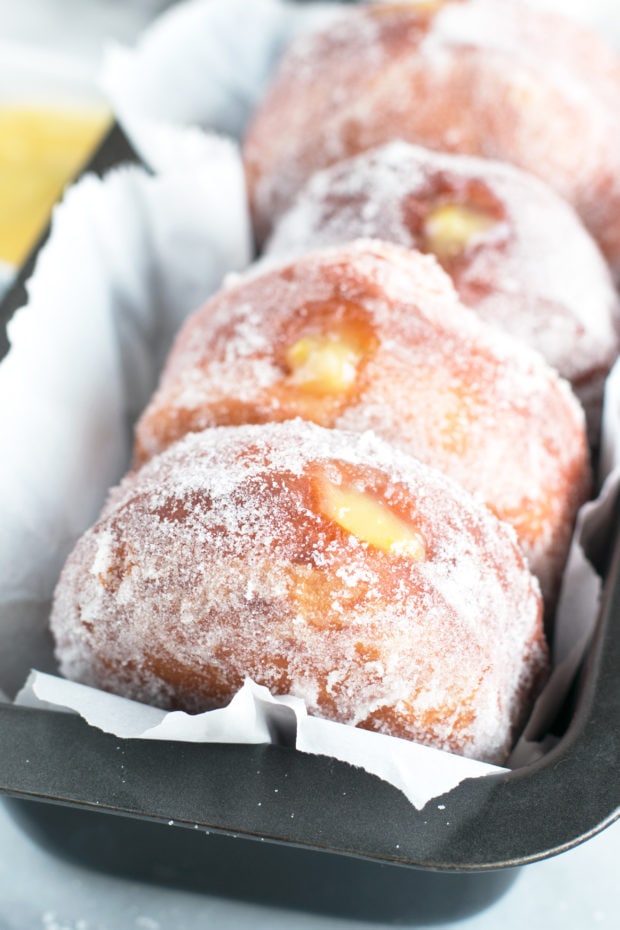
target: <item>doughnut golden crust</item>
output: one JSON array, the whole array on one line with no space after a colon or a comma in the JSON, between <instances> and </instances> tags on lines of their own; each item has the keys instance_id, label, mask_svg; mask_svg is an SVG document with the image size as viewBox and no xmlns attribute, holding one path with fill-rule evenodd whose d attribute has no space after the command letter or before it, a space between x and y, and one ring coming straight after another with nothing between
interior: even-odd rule
<instances>
[{"instance_id":1,"label":"doughnut golden crust","mask_svg":"<svg viewBox=\"0 0 620 930\"><path fill-rule=\"evenodd\" d=\"M570 206L539 180L507 164L465 156L446 155L397 141L334 165L314 175L278 223L266 249L268 255L287 256L364 237L379 238L435 255L451 278L463 302L484 320L536 348L571 384L585 409L593 441L597 433L605 379L619 352L618 300L609 271L599 251Z\"/></svg>"},{"instance_id":2,"label":"doughnut golden crust","mask_svg":"<svg viewBox=\"0 0 620 930\"><path fill-rule=\"evenodd\" d=\"M348 434L297 420L281 424L216 429L190 435L125 479L112 494L98 523L83 537L68 560L56 590L52 621L62 673L71 678L159 706L198 711L226 704L248 675L277 693L290 693L305 699L310 713L490 761L503 761L547 668L547 652L542 632L540 595L511 531L450 480L368 434Z\"/></svg>"},{"instance_id":3,"label":"doughnut golden crust","mask_svg":"<svg viewBox=\"0 0 620 930\"><path fill-rule=\"evenodd\" d=\"M360 242L303 256L292 263L243 280L218 294L184 324L171 353L159 387L137 426L136 461L142 462L188 432L212 426L277 421L300 417L331 427L373 432L454 478L515 528L545 596L551 603L564 563L577 508L585 498L589 483L588 451L582 411L565 383L532 351L482 323L460 303L449 280L432 257L378 241Z\"/></svg>"},{"instance_id":4,"label":"doughnut golden crust","mask_svg":"<svg viewBox=\"0 0 620 930\"><path fill-rule=\"evenodd\" d=\"M249 129L244 154L258 237L264 238L275 218L289 205L295 193L315 170L390 141L400 138L432 149L475 155L511 162L546 181L575 208L618 274L620 268L620 64L611 51L595 36L561 16L534 10L519 0L448 0L431 4L415 2L357 5L344 11L341 19L293 43Z\"/></svg>"}]
</instances>

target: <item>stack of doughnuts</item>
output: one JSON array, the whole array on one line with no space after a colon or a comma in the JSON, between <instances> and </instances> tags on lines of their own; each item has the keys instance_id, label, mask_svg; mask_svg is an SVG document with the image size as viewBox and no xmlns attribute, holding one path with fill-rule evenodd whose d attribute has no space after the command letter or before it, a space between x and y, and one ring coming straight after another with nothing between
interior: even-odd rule
<instances>
[{"instance_id":1,"label":"stack of doughnuts","mask_svg":"<svg viewBox=\"0 0 620 930\"><path fill-rule=\"evenodd\" d=\"M225 705L248 676L277 693L301 696L313 714L492 762L505 762L548 672L547 637L578 508L591 490L588 437L595 442L604 380L618 352L618 304L611 276L620 272L620 65L595 39L559 17L536 13L516 0L415 0L348 7L334 23L293 43L248 131L244 156L261 260L214 295L185 322L169 355L158 389L137 425L133 467L69 558L57 586L51 621L61 671L71 678L159 706L195 712Z\"/></svg>"}]
</instances>

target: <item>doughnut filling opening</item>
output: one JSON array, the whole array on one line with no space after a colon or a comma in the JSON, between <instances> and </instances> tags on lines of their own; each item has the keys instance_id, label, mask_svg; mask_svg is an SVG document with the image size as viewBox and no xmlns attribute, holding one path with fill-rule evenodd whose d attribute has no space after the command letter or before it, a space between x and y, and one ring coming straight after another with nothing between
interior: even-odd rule
<instances>
[{"instance_id":1,"label":"doughnut filling opening","mask_svg":"<svg viewBox=\"0 0 620 930\"><path fill-rule=\"evenodd\" d=\"M368 6L369 13L375 18L380 18L393 15L408 14L414 13L423 16L430 17L437 13L440 9L450 3L460 2L460 0L403 0L392 2L386 2L373 3Z\"/></svg>"},{"instance_id":2,"label":"doughnut filling opening","mask_svg":"<svg viewBox=\"0 0 620 930\"><path fill-rule=\"evenodd\" d=\"M247 418L262 421L260 407L269 405L271 411L267 419L282 419L299 416L325 426L332 426L335 418L363 391L367 378L367 370L380 346L380 340L367 308L356 302L334 295L331 299L310 301L291 306L286 313L274 309L271 324L271 347L265 346L265 363L273 367L274 375L270 385L265 381L264 388L249 401L254 407L255 415Z\"/></svg>"},{"instance_id":3,"label":"doughnut filling opening","mask_svg":"<svg viewBox=\"0 0 620 930\"><path fill-rule=\"evenodd\" d=\"M476 245L485 234L497 226L497 219L487 212L471 205L447 202L433 207L428 213L424 221L422 243L423 250L434 254L442 263L463 255L468 249Z\"/></svg>"},{"instance_id":4,"label":"doughnut filling opening","mask_svg":"<svg viewBox=\"0 0 620 930\"><path fill-rule=\"evenodd\" d=\"M338 393L348 390L355 382L360 355L353 347L344 341L334 332L323 335L313 335L302 337L293 344L287 352L286 358L291 371L291 380L297 386L305 390L317 393Z\"/></svg>"},{"instance_id":5,"label":"doughnut filling opening","mask_svg":"<svg viewBox=\"0 0 620 930\"><path fill-rule=\"evenodd\" d=\"M495 192L481 179L440 169L433 171L429 168L428 176L412 185L409 192L405 191L401 199L401 221L416 248L435 256L444 269L457 281L462 275L467 276L469 268L483 249L488 256L503 253L512 242L514 231L506 207Z\"/></svg>"},{"instance_id":6,"label":"doughnut filling opening","mask_svg":"<svg viewBox=\"0 0 620 930\"><path fill-rule=\"evenodd\" d=\"M425 560L425 544L422 534L412 525L395 514L384 502L370 494L359 490L351 486L335 484L324 477L319 482L319 501L322 512L346 531L362 542L370 545L379 550L417 561Z\"/></svg>"},{"instance_id":7,"label":"doughnut filling opening","mask_svg":"<svg viewBox=\"0 0 620 930\"><path fill-rule=\"evenodd\" d=\"M360 363L375 347L376 341L369 328L362 321L346 320L341 320L337 308L332 306L324 309L313 327L298 336L286 350L285 359L288 370L288 383L292 390L296 389L318 395L340 394L350 392L357 380ZM320 316L325 316L325 323L321 326ZM335 320L329 318L329 314L334 314Z\"/></svg>"}]
</instances>

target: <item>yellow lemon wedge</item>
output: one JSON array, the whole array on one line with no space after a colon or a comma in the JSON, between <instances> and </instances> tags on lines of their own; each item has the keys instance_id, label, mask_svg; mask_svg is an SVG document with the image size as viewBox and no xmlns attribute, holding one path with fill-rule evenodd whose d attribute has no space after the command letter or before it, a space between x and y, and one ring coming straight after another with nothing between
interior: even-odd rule
<instances>
[{"instance_id":1,"label":"yellow lemon wedge","mask_svg":"<svg viewBox=\"0 0 620 930\"><path fill-rule=\"evenodd\" d=\"M23 261L35 240L45 227L54 204L60 197L66 184L73 179L95 148L110 122L110 115L103 107L79 108L15 106L0 107L0 260L16 266Z\"/></svg>"}]
</instances>

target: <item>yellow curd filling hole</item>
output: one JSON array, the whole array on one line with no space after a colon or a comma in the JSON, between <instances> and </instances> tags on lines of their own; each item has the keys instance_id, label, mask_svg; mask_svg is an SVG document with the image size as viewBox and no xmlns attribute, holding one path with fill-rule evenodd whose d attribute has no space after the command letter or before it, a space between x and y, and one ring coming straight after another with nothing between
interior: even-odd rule
<instances>
[{"instance_id":1,"label":"yellow curd filling hole","mask_svg":"<svg viewBox=\"0 0 620 930\"><path fill-rule=\"evenodd\" d=\"M423 561L427 555L423 536L415 527L395 514L386 504L373 496L350 487L334 484L326 480L321 480L319 493L321 512L328 518L359 540L381 551L408 558L414 561Z\"/></svg>"},{"instance_id":2,"label":"yellow curd filling hole","mask_svg":"<svg viewBox=\"0 0 620 930\"><path fill-rule=\"evenodd\" d=\"M464 204L444 203L434 208L427 214L423 226L424 246L441 260L456 258L464 252L477 238L497 225L497 220L487 212Z\"/></svg>"},{"instance_id":3,"label":"yellow curd filling hole","mask_svg":"<svg viewBox=\"0 0 620 930\"><path fill-rule=\"evenodd\" d=\"M67 183L73 179L95 148L110 122L109 113L102 108L71 108L12 106L0 108L0 260L16 266L24 260L35 240L45 227L54 204L60 197Z\"/></svg>"},{"instance_id":4,"label":"yellow curd filling hole","mask_svg":"<svg viewBox=\"0 0 620 930\"><path fill-rule=\"evenodd\" d=\"M361 349L342 334L337 332L318 335L306 335L294 342L288 349L285 356L292 383L306 391L318 394L336 394L344 392L352 387L356 379L358 366L363 356Z\"/></svg>"}]
</instances>

